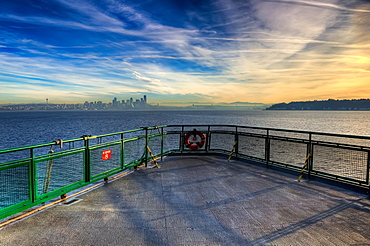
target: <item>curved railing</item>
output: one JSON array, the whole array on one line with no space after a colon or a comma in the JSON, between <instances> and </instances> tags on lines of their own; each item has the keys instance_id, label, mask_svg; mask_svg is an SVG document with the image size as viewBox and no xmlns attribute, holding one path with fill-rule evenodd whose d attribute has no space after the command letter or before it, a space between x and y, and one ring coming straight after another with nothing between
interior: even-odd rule
<instances>
[{"instance_id":1,"label":"curved railing","mask_svg":"<svg viewBox=\"0 0 370 246\"><path fill-rule=\"evenodd\" d=\"M126 170L133 168L139 165L146 165L151 161L169 154L208 154L219 153L227 155L231 158L242 158L254 160L267 166L277 166L292 169L310 176L317 176L336 180L369 189L370 143L370 137L355 136L313 132L267 128L226 125L168 125L157 127L145 127L133 130L94 136L83 136L79 138L68 140L58 140L48 143L0 151L0 220L57 197ZM205 144L196 150L188 149L184 143L184 139L187 133L191 133L193 128L205 134L206 138Z\"/></svg>"}]
</instances>

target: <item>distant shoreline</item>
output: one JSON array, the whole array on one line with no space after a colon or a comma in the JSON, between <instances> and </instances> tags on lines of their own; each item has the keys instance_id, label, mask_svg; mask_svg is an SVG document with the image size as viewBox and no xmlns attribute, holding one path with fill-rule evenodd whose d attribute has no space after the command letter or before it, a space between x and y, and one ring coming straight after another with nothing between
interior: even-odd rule
<instances>
[{"instance_id":1,"label":"distant shoreline","mask_svg":"<svg viewBox=\"0 0 370 246\"><path fill-rule=\"evenodd\" d=\"M268 109L268 108L265 110L274 111L370 111L370 109Z\"/></svg>"},{"instance_id":2,"label":"distant shoreline","mask_svg":"<svg viewBox=\"0 0 370 246\"><path fill-rule=\"evenodd\" d=\"M370 111L370 99L359 99L345 100L341 100L327 99L329 100L317 101L300 101L296 102L284 103L275 104L270 107L266 108L266 110L305 110L336 111Z\"/></svg>"},{"instance_id":3,"label":"distant shoreline","mask_svg":"<svg viewBox=\"0 0 370 246\"><path fill-rule=\"evenodd\" d=\"M103 108L86 108L78 104L71 104L67 105L63 104L24 104L20 105L4 105L0 106L0 111L157 111L180 110L265 110L268 105L234 105L230 106L216 105L202 105L182 106L184 107L176 106L168 106L146 105L146 107L130 108L115 108L111 107Z\"/></svg>"},{"instance_id":4,"label":"distant shoreline","mask_svg":"<svg viewBox=\"0 0 370 246\"><path fill-rule=\"evenodd\" d=\"M1 109L0 107L0 112L143 112L148 111L146 112L155 111L261 111L265 110L265 108L261 108L241 107L228 107L220 108L216 107L212 108L195 108L175 107L165 107L161 108L139 109L110 109L92 110L74 109L76 110L70 109L33 109L29 110L21 109Z\"/></svg>"}]
</instances>

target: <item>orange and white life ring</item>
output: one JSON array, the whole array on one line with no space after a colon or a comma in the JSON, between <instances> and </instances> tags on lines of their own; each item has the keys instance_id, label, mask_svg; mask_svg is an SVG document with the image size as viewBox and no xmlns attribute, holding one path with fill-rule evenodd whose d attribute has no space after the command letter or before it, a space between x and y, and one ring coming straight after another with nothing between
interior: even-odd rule
<instances>
[{"instance_id":1,"label":"orange and white life ring","mask_svg":"<svg viewBox=\"0 0 370 246\"><path fill-rule=\"evenodd\" d=\"M205 143L206 139L206 135L202 133L202 132L195 129L193 131L186 133L184 139L184 143L185 147L190 149L192 150L196 150L203 147Z\"/></svg>"}]
</instances>

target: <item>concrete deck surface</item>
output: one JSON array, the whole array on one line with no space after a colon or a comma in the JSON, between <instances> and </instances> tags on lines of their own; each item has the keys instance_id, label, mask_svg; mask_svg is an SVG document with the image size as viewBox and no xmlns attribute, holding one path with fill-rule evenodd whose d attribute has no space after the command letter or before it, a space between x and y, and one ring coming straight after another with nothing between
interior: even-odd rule
<instances>
[{"instance_id":1,"label":"concrete deck surface","mask_svg":"<svg viewBox=\"0 0 370 246\"><path fill-rule=\"evenodd\" d=\"M0 230L0 245L179 245L366 245L370 245L370 204L368 196L314 181L297 182L297 175L286 174L243 162L235 161L227 162L226 158L217 156L177 156L165 158L160 164L160 169L142 169L78 197L80 201L70 205L57 205L16 223L6 226Z\"/></svg>"}]
</instances>

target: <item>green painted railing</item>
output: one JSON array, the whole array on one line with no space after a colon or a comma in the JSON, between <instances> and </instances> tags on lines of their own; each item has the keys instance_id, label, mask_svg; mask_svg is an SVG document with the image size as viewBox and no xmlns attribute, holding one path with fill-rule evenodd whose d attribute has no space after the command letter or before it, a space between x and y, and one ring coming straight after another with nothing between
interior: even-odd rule
<instances>
[{"instance_id":1,"label":"green painted railing","mask_svg":"<svg viewBox=\"0 0 370 246\"><path fill-rule=\"evenodd\" d=\"M37 205L105 178L142 164L146 165L151 159L148 155L146 146L150 147L153 157L160 157L170 152L164 145L165 133L162 127L147 127L139 129L96 136L83 136L79 138L68 140L59 140L49 143L5 150L0 150L0 219L2 219Z\"/></svg>"},{"instance_id":2,"label":"green painted railing","mask_svg":"<svg viewBox=\"0 0 370 246\"><path fill-rule=\"evenodd\" d=\"M133 130L94 136L83 136L79 138L68 140L58 140L48 143L0 151L0 220L10 216L113 175L140 165L147 165L153 158L158 158L171 153L192 154L207 154L220 153L226 155L225 160L229 158L242 158L259 162L267 167L274 166L292 169L300 173L307 157L307 164L302 172L308 177L318 176L343 182L369 189L370 145L370 137L354 136L302 131L227 125L169 125L157 127L146 127ZM204 144L199 144L196 149L189 147L189 142L203 142L193 134L194 129L204 134L205 138Z\"/></svg>"}]
</instances>

